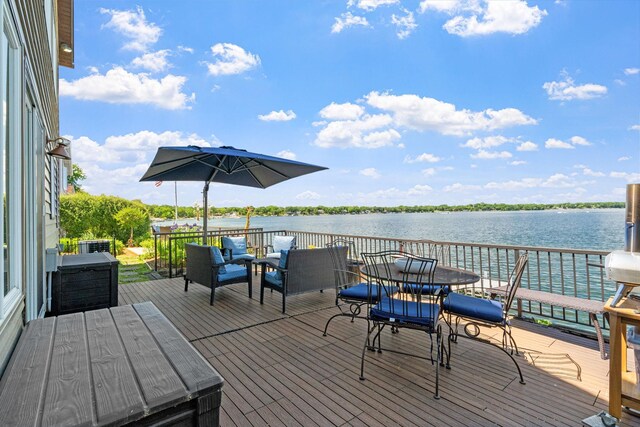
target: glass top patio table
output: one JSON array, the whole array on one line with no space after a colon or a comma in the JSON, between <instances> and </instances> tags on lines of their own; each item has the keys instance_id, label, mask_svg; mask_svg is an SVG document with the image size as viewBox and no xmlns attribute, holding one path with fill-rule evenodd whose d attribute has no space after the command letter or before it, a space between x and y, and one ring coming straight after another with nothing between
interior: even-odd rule
<instances>
[{"instance_id":1,"label":"glass top patio table","mask_svg":"<svg viewBox=\"0 0 640 427\"><path fill-rule=\"evenodd\" d=\"M424 274L422 284L431 284L438 286L458 286L471 284L480 280L480 276L470 271L451 267L441 266L437 265L435 270L433 280L433 284L428 282L429 276ZM401 282L410 281L415 283L417 282L411 278L417 276L411 273L405 273L396 264L390 264L387 266L381 264L373 266L371 273L365 265L361 269L362 273L368 276L390 281Z\"/></svg>"}]
</instances>

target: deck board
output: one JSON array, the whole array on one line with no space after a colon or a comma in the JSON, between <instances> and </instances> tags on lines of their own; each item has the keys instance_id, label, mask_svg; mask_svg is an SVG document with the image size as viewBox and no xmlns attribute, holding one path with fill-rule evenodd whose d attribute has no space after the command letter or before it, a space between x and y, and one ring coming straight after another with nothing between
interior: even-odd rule
<instances>
[{"instance_id":1,"label":"deck board","mask_svg":"<svg viewBox=\"0 0 640 427\"><path fill-rule=\"evenodd\" d=\"M452 345L451 370L441 369L441 400L434 400L435 367L428 362L388 352L366 352L365 381L359 381L360 359L366 328L365 320L340 317L332 320L327 337L321 336L325 323L336 311L333 291L318 292L287 297L287 314L281 314L281 293L266 291L264 305L259 305L259 279L254 280L253 299L248 298L246 284L230 285L217 290L214 306L209 305L209 289L192 283L185 293L183 279L165 279L120 286L120 304L152 301L205 358L218 370L225 380L220 418L223 426L295 425L396 426L428 425L443 426L475 425L544 426L579 425L581 420L606 409L608 404L608 362L600 359L597 341L569 334L556 329L513 320L513 334L525 355L518 357L527 385L520 385L515 367L505 354L484 344L464 339ZM422 332L402 330L400 334L382 333L383 344L428 354L428 337ZM624 413L620 426L640 426L640 419ZM582 369L582 382L576 379L577 369L564 355L569 355ZM483 336L500 339L499 331L482 329Z\"/></svg>"}]
</instances>

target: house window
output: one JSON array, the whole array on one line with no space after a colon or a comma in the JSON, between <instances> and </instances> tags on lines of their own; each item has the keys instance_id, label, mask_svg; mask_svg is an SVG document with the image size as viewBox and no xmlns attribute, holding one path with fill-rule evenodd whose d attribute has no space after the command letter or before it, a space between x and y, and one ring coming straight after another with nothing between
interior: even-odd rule
<instances>
[{"instance_id":1,"label":"house window","mask_svg":"<svg viewBox=\"0 0 640 427\"><path fill-rule=\"evenodd\" d=\"M21 250L21 197L20 188L21 166L21 113L22 109L21 96L21 72L19 51L16 33L10 20L5 2L2 9L2 28L0 44L0 96L2 100L2 113L0 121L0 190L2 194L0 214L0 239L3 245L3 258L0 264L0 278L3 290L0 307L0 318L6 311L21 298L21 270L20 266Z\"/></svg>"}]
</instances>

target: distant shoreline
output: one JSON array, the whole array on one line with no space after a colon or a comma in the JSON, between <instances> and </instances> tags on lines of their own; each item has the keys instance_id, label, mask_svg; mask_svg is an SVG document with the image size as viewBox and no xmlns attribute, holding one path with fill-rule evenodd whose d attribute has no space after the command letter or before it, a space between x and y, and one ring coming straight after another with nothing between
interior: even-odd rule
<instances>
[{"instance_id":1,"label":"distant shoreline","mask_svg":"<svg viewBox=\"0 0 640 427\"><path fill-rule=\"evenodd\" d=\"M251 217L273 217L296 216L380 214L399 213L442 213L465 212L502 212L556 210L564 211L575 210L622 209L626 206L624 202L584 202L580 203L534 204L488 204L482 203L467 205L451 206L447 205L427 206L399 206L391 207L369 206L340 206L336 207L320 206L292 206L284 207L274 206L252 207ZM175 208L168 205L146 205L154 222L175 219ZM212 207L210 211L210 217L229 218L246 218L248 207L238 207L220 208ZM202 214L200 208L196 214L196 207L178 207L178 220L194 219Z\"/></svg>"}]
</instances>

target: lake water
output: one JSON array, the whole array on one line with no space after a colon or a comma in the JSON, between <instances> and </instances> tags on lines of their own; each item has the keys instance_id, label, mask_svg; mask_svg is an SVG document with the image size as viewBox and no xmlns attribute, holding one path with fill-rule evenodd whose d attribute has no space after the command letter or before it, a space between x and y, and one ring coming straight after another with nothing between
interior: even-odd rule
<instances>
[{"instance_id":1,"label":"lake water","mask_svg":"<svg viewBox=\"0 0 640 427\"><path fill-rule=\"evenodd\" d=\"M556 210L534 211L426 213L349 215L294 216L290 217L251 217L251 227L261 227L267 230L289 230L413 239L425 239L456 242L548 247L610 251L624 248L624 209L600 209L596 210ZM245 227L245 218L215 218L209 221L210 227ZM195 219L178 221L181 225L186 222L193 224ZM166 225L174 222L166 220Z\"/></svg>"}]
</instances>

